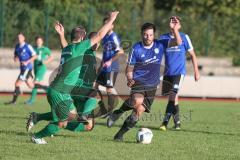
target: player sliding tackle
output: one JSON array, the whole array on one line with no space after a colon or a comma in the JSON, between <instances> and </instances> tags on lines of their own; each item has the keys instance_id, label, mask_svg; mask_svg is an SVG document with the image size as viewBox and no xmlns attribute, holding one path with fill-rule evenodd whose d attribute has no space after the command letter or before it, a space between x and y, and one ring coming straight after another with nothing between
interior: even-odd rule
<instances>
[{"instance_id":1,"label":"player sliding tackle","mask_svg":"<svg viewBox=\"0 0 240 160\"><path fill-rule=\"evenodd\" d=\"M84 67L81 71L79 75L79 79L84 82L79 85L76 85L72 92L71 91L71 96L73 100L73 102L76 107L78 114L81 118L80 117L76 123L76 121L72 121L68 123L67 129L73 131L77 131L75 132L86 130L84 131L89 131L93 129L93 124L91 112L97 107L97 100L94 96L96 95L96 90L93 89L93 85L96 79L96 54L95 52L98 48L100 44L101 43L97 43L85 52L84 55L82 65ZM28 132L39 122L42 121L51 121L52 119L52 113L50 112L44 113L40 113L32 112L29 117L28 119L26 128ZM58 33L63 32L64 32L64 30L63 26L59 23L55 24L55 28ZM61 44L63 48L67 46L66 40L62 38ZM96 32L92 32L88 35L90 39L97 34ZM87 125L84 127L82 123L78 123L78 122L82 122Z\"/></svg>"},{"instance_id":2,"label":"player sliding tackle","mask_svg":"<svg viewBox=\"0 0 240 160\"><path fill-rule=\"evenodd\" d=\"M71 38L72 44L70 44L66 47L62 49L61 61L58 73L54 80L51 84L47 94L47 98L49 103L51 107L52 116L52 120L45 128L38 132L34 134L31 139L34 143L41 144L46 144L46 141L42 138L52 135L56 134L62 127L67 129L70 124L69 122L78 119L76 108L73 103L72 96L71 98L71 93L76 85L79 83L79 75L81 72L82 65L80 62L82 61L84 53L91 47L99 42L106 34L115 20L119 12L116 11L111 13L108 23L104 24L103 26L93 38L84 40L86 33L84 27L77 27L72 30L71 34ZM60 34L60 39L65 39L64 34Z\"/></svg>"}]
</instances>

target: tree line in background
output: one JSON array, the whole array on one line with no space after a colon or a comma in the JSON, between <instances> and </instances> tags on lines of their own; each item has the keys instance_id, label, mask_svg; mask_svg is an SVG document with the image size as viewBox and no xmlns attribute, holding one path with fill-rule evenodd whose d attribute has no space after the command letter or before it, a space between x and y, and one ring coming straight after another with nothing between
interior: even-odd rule
<instances>
[{"instance_id":1,"label":"tree line in background","mask_svg":"<svg viewBox=\"0 0 240 160\"><path fill-rule=\"evenodd\" d=\"M53 26L55 21L58 20L65 25L66 36L70 34L71 29L77 25L82 25L86 27L88 32L97 30L102 24L103 17L111 10L119 10L120 14L115 24L115 30L125 42L133 42L140 40L140 27L145 22L151 22L157 24L157 36L168 31L168 23L170 15L179 15L182 19L182 31L189 34L197 54L209 56L233 56L240 57L240 40L239 36L240 32L240 0L177 0L125 0L10 0L0 0L0 45L4 47L14 47L17 33L21 31L26 35L28 42L33 43L35 35L42 35L45 39L47 45L51 48L59 48L59 42ZM68 40L71 37L67 36Z\"/></svg>"}]
</instances>

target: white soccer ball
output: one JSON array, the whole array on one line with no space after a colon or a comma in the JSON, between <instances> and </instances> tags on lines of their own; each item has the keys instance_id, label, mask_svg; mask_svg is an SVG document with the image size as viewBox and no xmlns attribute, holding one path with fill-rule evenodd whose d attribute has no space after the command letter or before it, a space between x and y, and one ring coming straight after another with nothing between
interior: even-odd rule
<instances>
[{"instance_id":1,"label":"white soccer ball","mask_svg":"<svg viewBox=\"0 0 240 160\"><path fill-rule=\"evenodd\" d=\"M150 144L152 140L153 136L153 134L151 130L147 128L142 128L138 130L136 137L136 139L138 143L146 144Z\"/></svg>"}]
</instances>

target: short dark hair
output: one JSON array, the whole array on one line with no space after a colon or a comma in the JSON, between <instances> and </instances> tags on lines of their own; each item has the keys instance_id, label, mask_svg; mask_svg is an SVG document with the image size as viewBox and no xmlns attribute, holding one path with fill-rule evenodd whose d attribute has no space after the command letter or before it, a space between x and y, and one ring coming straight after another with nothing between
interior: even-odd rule
<instances>
[{"instance_id":1,"label":"short dark hair","mask_svg":"<svg viewBox=\"0 0 240 160\"><path fill-rule=\"evenodd\" d=\"M141 30L142 34L145 30L149 29L153 29L154 33L156 30L156 26L154 24L150 23L144 23L141 28Z\"/></svg>"},{"instance_id":2,"label":"short dark hair","mask_svg":"<svg viewBox=\"0 0 240 160\"><path fill-rule=\"evenodd\" d=\"M23 35L25 37L24 33L22 32L18 32L17 36L18 35Z\"/></svg>"},{"instance_id":3,"label":"short dark hair","mask_svg":"<svg viewBox=\"0 0 240 160\"><path fill-rule=\"evenodd\" d=\"M86 31L84 27L82 26L78 26L74 28L73 28L71 32L71 41L80 39L82 36L84 40L86 36Z\"/></svg>"},{"instance_id":4,"label":"short dark hair","mask_svg":"<svg viewBox=\"0 0 240 160\"><path fill-rule=\"evenodd\" d=\"M178 16L172 16L171 15L170 20L172 19L176 19L180 21L181 21L181 18Z\"/></svg>"},{"instance_id":5,"label":"short dark hair","mask_svg":"<svg viewBox=\"0 0 240 160\"><path fill-rule=\"evenodd\" d=\"M88 36L89 40L90 39L97 35L97 32L90 32ZM94 51L98 50L97 49L97 45L98 47L97 43L90 48Z\"/></svg>"},{"instance_id":6,"label":"short dark hair","mask_svg":"<svg viewBox=\"0 0 240 160\"><path fill-rule=\"evenodd\" d=\"M43 37L39 35L38 34L35 38L35 42L37 39L42 39L43 41Z\"/></svg>"},{"instance_id":7,"label":"short dark hair","mask_svg":"<svg viewBox=\"0 0 240 160\"><path fill-rule=\"evenodd\" d=\"M97 32L90 32L88 36L89 40L90 39L96 35L97 35Z\"/></svg>"}]
</instances>

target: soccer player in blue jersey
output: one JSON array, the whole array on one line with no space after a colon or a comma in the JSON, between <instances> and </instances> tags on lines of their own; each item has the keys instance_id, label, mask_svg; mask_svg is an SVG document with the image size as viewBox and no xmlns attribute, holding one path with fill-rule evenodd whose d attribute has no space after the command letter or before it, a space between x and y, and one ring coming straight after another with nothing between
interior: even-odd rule
<instances>
[{"instance_id":1,"label":"soccer player in blue jersey","mask_svg":"<svg viewBox=\"0 0 240 160\"><path fill-rule=\"evenodd\" d=\"M169 41L168 46L165 53L165 68L163 80L163 86L162 91L163 95L168 95L168 102L164 119L162 125L160 126L160 130L165 131L166 131L168 123L172 115L174 122L174 127L176 130L180 130L180 120L178 100L178 92L182 81L186 73L186 65L185 67L186 59L186 54L189 53L191 57L193 65L194 71L194 75L195 81L199 81L200 75L198 69L197 58L196 56L190 39L189 36L181 32L180 31L180 35L181 39L179 44L178 42L178 46L172 46L171 44L176 42L176 38L173 32L174 27L178 29L178 30L181 28L180 19L179 17L173 16L170 19L170 33L167 33L160 36L160 40L167 40Z\"/></svg>"},{"instance_id":2,"label":"soccer player in blue jersey","mask_svg":"<svg viewBox=\"0 0 240 160\"><path fill-rule=\"evenodd\" d=\"M119 69L119 64L118 60L119 56L123 55L124 53L120 45L120 39L118 35L113 31L114 26L113 23L111 28L105 36L102 41L103 51L102 62L98 72L98 77L96 81L96 86L95 86L98 90L98 86L101 85L105 87L106 87L106 91L108 96L107 109L109 109L105 112L108 113L112 111L114 107L114 104L116 96L116 92L113 87L114 87ZM103 23L105 24L107 23L109 18L107 17L103 19Z\"/></svg>"},{"instance_id":3,"label":"soccer player in blue jersey","mask_svg":"<svg viewBox=\"0 0 240 160\"><path fill-rule=\"evenodd\" d=\"M25 37L23 33L19 33L18 36L18 43L15 48L14 55L14 60L15 62L19 61L20 63L20 73L15 83L15 89L12 101L4 103L6 104L4 105L15 104L16 104L17 99L21 92L20 91L20 86L25 82L29 88L33 88L34 87L32 71L33 65L33 61L37 58L36 53L31 45L25 42Z\"/></svg>"},{"instance_id":4,"label":"soccer player in blue jersey","mask_svg":"<svg viewBox=\"0 0 240 160\"><path fill-rule=\"evenodd\" d=\"M111 127L116 120L127 110L133 110L130 116L127 117L123 124L121 128L114 137L114 140L119 141L123 141L123 136L127 131L135 126L139 119L141 115L145 112L149 113L151 109L151 106L153 102L156 91L160 81L160 67L162 59L163 53L165 49L167 43L163 40L155 40L154 37L155 29L155 25L150 23L145 23L141 28L142 42L137 42L132 48L132 50L129 56L128 62L126 70L126 75L128 83L127 84L131 89L130 97L127 99L119 109L114 111L109 117L107 121L107 126Z\"/></svg>"}]
</instances>

